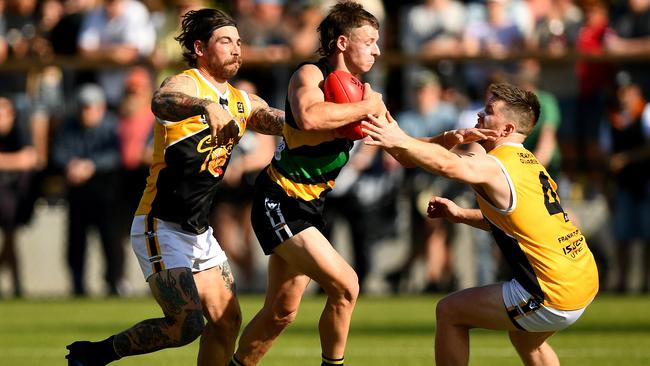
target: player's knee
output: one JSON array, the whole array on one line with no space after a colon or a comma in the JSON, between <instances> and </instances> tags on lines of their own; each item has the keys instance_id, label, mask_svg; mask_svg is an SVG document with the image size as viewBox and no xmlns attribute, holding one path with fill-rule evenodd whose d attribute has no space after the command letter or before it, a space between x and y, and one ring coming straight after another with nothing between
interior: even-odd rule
<instances>
[{"instance_id":1,"label":"player's knee","mask_svg":"<svg viewBox=\"0 0 650 366\"><path fill-rule=\"evenodd\" d=\"M284 329L289 325L296 319L297 315L297 308L289 307L276 307L272 312L272 321L275 326Z\"/></svg>"},{"instance_id":2,"label":"player's knee","mask_svg":"<svg viewBox=\"0 0 650 366\"><path fill-rule=\"evenodd\" d=\"M181 320L180 325L180 333L179 342L178 346L189 344L201 335L205 327L203 315L202 311L197 309L191 310L186 310L185 314L186 316Z\"/></svg>"},{"instance_id":3,"label":"player's knee","mask_svg":"<svg viewBox=\"0 0 650 366\"><path fill-rule=\"evenodd\" d=\"M338 306L345 307L354 306L359 296L360 288L358 278L356 274L352 274L344 282L335 284L329 288L325 290L331 302Z\"/></svg>"},{"instance_id":4,"label":"player's knee","mask_svg":"<svg viewBox=\"0 0 650 366\"><path fill-rule=\"evenodd\" d=\"M447 296L438 302L436 306L436 321L439 322L444 321L448 321L454 318L456 308L452 302Z\"/></svg>"},{"instance_id":5,"label":"player's knee","mask_svg":"<svg viewBox=\"0 0 650 366\"><path fill-rule=\"evenodd\" d=\"M240 308L237 306L230 306L218 316L211 316L209 321L209 325L223 333L232 334L238 334L241 327L242 321L242 316Z\"/></svg>"}]
</instances>

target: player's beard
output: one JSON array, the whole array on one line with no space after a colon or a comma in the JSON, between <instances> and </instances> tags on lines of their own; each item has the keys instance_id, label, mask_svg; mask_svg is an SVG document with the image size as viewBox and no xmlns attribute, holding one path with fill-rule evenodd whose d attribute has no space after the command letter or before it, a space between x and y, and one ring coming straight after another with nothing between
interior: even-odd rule
<instances>
[{"instance_id":1,"label":"player's beard","mask_svg":"<svg viewBox=\"0 0 650 366\"><path fill-rule=\"evenodd\" d=\"M241 57L235 57L223 63L218 69L221 77L226 80L230 79L236 75L242 63Z\"/></svg>"}]
</instances>

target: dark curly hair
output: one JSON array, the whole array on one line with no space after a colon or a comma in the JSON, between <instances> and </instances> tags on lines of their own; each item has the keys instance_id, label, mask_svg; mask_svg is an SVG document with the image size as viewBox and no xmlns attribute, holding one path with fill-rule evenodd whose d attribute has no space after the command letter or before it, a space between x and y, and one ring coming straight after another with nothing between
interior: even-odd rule
<instances>
[{"instance_id":1,"label":"dark curly hair","mask_svg":"<svg viewBox=\"0 0 650 366\"><path fill-rule=\"evenodd\" d=\"M213 31L224 26L230 26L237 27L236 23L233 18L221 10L208 8L189 11L183 16L181 27L181 33L174 39L179 42L183 49L183 57L190 67L196 67L197 63L197 56L194 50L194 42L197 40L207 43L212 35Z\"/></svg>"},{"instance_id":2,"label":"dark curly hair","mask_svg":"<svg viewBox=\"0 0 650 366\"><path fill-rule=\"evenodd\" d=\"M489 93L497 99L505 102L507 117L517 123L517 132L528 135L536 124L540 114L540 105L537 96L532 92L526 91L508 83L498 83L496 84L491 84L489 88Z\"/></svg>"},{"instance_id":3,"label":"dark curly hair","mask_svg":"<svg viewBox=\"0 0 650 366\"><path fill-rule=\"evenodd\" d=\"M316 30L319 31L320 45L318 52L321 56L326 57L335 53L337 40L340 35L349 36L352 29L366 25L370 25L379 30L379 23L375 16L364 9L363 6L353 1L342 1L332 7L329 13L322 21Z\"/></svg>"}]
</instances>

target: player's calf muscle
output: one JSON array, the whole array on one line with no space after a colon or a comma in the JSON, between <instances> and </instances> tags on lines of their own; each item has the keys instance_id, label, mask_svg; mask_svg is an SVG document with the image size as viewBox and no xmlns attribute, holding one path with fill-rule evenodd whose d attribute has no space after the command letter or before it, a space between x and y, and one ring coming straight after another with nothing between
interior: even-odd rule
<instances>
[{"instance_id":1,"label":"player's calf muscle","mask_svg":"<svg viewBox=\"0 0 650 366\"><path fill-rule=\"evenodd\" d=\"M146 320L141 322L129 330L115 336L114 346L117 353L121 356L133 355L152 352L158 350L171 347L179 347L190 343L201 335L204 328L203 313L198 310L185 310L186 316L179 321L179 319L170 317Z\"/></svg>"}]
</instances>

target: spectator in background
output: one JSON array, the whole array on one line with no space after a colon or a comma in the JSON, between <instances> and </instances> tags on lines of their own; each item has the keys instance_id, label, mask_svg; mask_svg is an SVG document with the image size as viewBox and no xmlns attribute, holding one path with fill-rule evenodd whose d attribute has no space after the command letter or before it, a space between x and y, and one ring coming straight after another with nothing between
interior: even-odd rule
<instances>
[{"instance_id":1,"label":"spectator in background","mask_svg":"<svg viewBox=\"0 0 650 366\"><path fill-rule=\"evenodd\" d=\"M274 106L282 106L285 100L285 86L289 79L290 73L289 67L286 63L292 58L291 41L291 31L284 18L285 0L256 0L252 14L236 19L241 33L242 41L242 58L247 60L247 64L258 64L259 68L242 70L241 77L251 80L255 80L259 88L260 96Z\"/></svg>"},{"instance_id":2,"label":"spectator in background","mask_svg":"<svg viewBox=\"0 0 650 366\"><path fill-rule=\"evenodd\" d=\"M120 162L120 152L118 144L116 116L107 110L105 94L99 86L92 84L85 84L79 90L77 96L78 109L76 114L68 119L54 142L53 151L53 163L62 170L67 184L67 193L69 213L68 224L68 241L67 256L75 296L87 295L84 277L85 259L88 229L98 228L106 266L105 278L109 293L114 295L119 294L123 270L124 255L116 223L115 200L118 190L117 172Z\"/></svg>"},{"instance_id":3,"label":"spectator in background","mask_svg":"<svg viewBox=\"0 0 650 366\"><path fill-rule=\"evenodd\" d=\"M650 290L650 154L650 103L643 97L640 86L628 81L618 88L616 106L609 114L611 146L611 153L609 159L609 169L615 184L615 192L612 198L613 210L614 236L616 240L616 251L618 259L619 278L616 290L622 293L629 291L630 248L633 240L641 240L643 249L641 291L647 294Z\"/></svg>"},{"instance_id":4,"label":"spectator in background","mask_svg":"<svg viewBox=\"0 0 650 366\"><path fill-rule=\"evenodd\" d=\"M21 225L26 223L26 219L22 213L27 196L31 171L37 167L37 155L29 140L28 136L17 120L16 111L11 100L5 97L0 97L0 228L3 239L0 255L0 269L4 266L9 268L11 275L14 296L20 297L22 293L19 264L15 247L16 241L16 229Z\"/></svg>"},{"instance_id":5,"label":"spectator in background","mask_svg":"<svg viewBox=\"0 0 650 366\"><path fill-rule=\"evenodd\" d=\"M6 39L6 19L5 15L6 7L6 0L0 0L0 64L6 60L8 52L8 45Z\"/></svg>"},{"instance_id":6,"label":"spectator in background","mask_svg":"<svg viewBox=\"0 0 650 366\"><path fill-rule=\"evenodd\" d=\"M83 19L78 40L80 55L86 60L93 62L113 63L119 65L128 65L150 56L155 46L156 34L147 9L141 2L134 0L105 0L102 6L86 14ZM116 110L123 96L126 70L122 69L102 69L97 72L97 82L106 91L107 102L110 109Z\"/></svg>"},{"instance_id":7,"label":"spectator in background","mask_svg":"<svg viewBox=\"0 0 650 366\"><path fill-rule=\"evenodd\" d=\"M393 291L397 292L403 279L407 278L416 259L423 255L426 260L427 280L426 291L451 290L453 281L450 269L448 239L448 233L444 220L429 220L425 211L431 194L445 194L455 196L458 185L445 178L436 177L421 169L407 169L403 186L411 207L411 230L410 251L406 261L395 271L388 274L386 278ZM425 137L437 135L443 131L451 130L455 127L459 113L453 105L441 100L443 88L437 75L429 70L423 70L415 75L416 104L415 108L398 114L400 126L412 136L417 137Z\"/></svg>"},{"instance_id":8,"label":"spectator in background","mask_svg":"<svg viewBox=\"0 0 650 366\"><path fill-rule=\"evenodd\" d=\"M527 48L533 51L546 52L552 55L559 56L565 55L567 51L574 49L578 32L582 22L582 12L573 0L551 0L550 5L544 14L540 14L535 22L533 31L527 39Z\"/></svg>"},{"instance_id":9,"label":"spectator in background","mask_svg":"<svg viewBox=\"0 0 650 366\"><path fill-rule=\"evenodd\" d=\"M118 197L120 213L117 218L120 222L120 238L125 238L130 235L130 229L133 216L140 200L141 194L145 187L153 152L152 151L153 127L155 118L151 109L151 101L153 93L152 76L147 68L140 66L134 66L128 69L125 86L125 95L120 105L117 125L121 159L120 180L120 189Z\"/></svg>"},{"instance_id":10,"label":"spectator in background","mask_svg":"<svg viewBox=\"0 0 650 366\"><path fill-rule=\"evenodd\" d=\"M512 52L516 52L522 49L525 43L525 37L522 31L508 14L510 0L487 0L485 5L486 11L485 18L470 20L466 26L463 38L463 50L465 55L473 57L484 56L494 59L502 58ZM468 63L465 69L465 77L469 87L475 90L480 90L489 76L497 70L515 71L516 66L513 62L481 60Z\"/></svg>"},{"instance_id":11,"label":"spectator in background","mask_svg":"<svg viewBox=\"0 0 650 366\"><path fill-rule=\"evenodd\" d=\"M167 77L177 73L182 67L182 48L175 39L176 35L179 34L182 17L186 13L191 10L197 10L205 7L205 0L172 0L173 7L168 7L164 13L164 18L156 40L156 46L151 56L151 61L153 65L158 71L157 76L156 85L160 85L163 80Z\"/></svg>"},{"instance_id":12,"label":"spectator in background","mask_svg":"<svg viewBox=\"0 0 650 366\"><path fill-rule=\"evenodd\" d=\"M627 0L628 9L618 20L615 25L615 32L608 33L605 39L605 47L608 52L614 55L636 57L640 55L646 55L650 54L650 0ZM650 73L648 72L647 61L633 60L632 62L624 64L623 68L641 88L645 98L650 100Z\"/></svg>"},{"instance_id":13,"label":"spectator in background","mask_svg":"<svg viewBox=\"0 0 650 366\"><path fill-rule=\"evenodd\" d=\"M560 169L561 159L557 141L557 131L561 123L561 118L559 106L557 100L554 95L543 90L540 90L538 85L541 66L537 60L529 59L520 63L520 70L516 77L517 85L525 90L533 92L538 98L540 106L540 115L538 121L526 138L523 143L524 147L533 153L541 164L545 167L552 178L557 181Z\"/></svg>"},{"instance_id":14,"label":"spectator in background","mask_svg":"<svg viewBox=\"0 0 650 366\"><path fill-rule=\"evenodd\" d=\"M463 54L462 42L463 32L467 22L466 8L462 3L456 0L428 0L408 8L404 7L402 11L406 14L399 25L399 40L401 51L410 57L430 57L459 56ZM416 79L417 73L421 68L417 63L410 63L404 67L404 91L402 98L406 108L416 108L414 102L416 98L413 86L417 83ZM445 62L443 68L449 74L444 77L455 77L458 72L452 63Z\"/></svg>"},{"instance_id":15,"label":"spectator in background","mask_svg":"<svg viewBox=\"0 0 650 366\"><path fill-rule=\"evenodd\" d=\"M464 4L456 0L427 0L422 3L404 10L406 14L401 25L400 43L403 51L408 55L427 56L455 56L462 55L462 49L461 44L463 32L467 18Z\"/></svg>"},{"instance_id":16,"label":"spectator in background","mask_svg":"<svg viewBox=\"0 0 650 366\"><path fill-rule=\"evenodd\" d=\"M319 43L318 35L314 31L326 13L320 5L318 1L313 1L305 0L289 6L286 19L291 29L291 35L290 42L293 56L302 59L308 58L314 55Z\"/></svg>"},{"instance_id":17,"label":"spectator in background","mask_svg":"<svg viewBox=\"0 0 650 366\"><path fill-rule=\"evenodd\" d=\"M63 4L64 12L60 19L49 32L49 40L56 55L63 55L67 56L76 55L78 51L78 42L76 42L79 36L81 25L86 14L94 9L95 0L64 0Z\"/></svg>"},{"instance_id":18,"label":"spectator in background","mask_svg":"<svg viewBox=\"0 0 650 366\"><path fill-rule=\"evenodd\" d=\"M562 140L562 156L566 161L565 170L571 183L577 181L576 172L585 172L587 182L584 187L578 186L585 189L582 196L589 199L593 199L602 192L603 178L603 157L599 142L599 137L604 125L605 103L607 95L612 92L613 74L614 69L611 64L604 62L597 62L586 60L578 60L575 65L578 84L578 90L575 122L571 138ZM609 25L609 12L606 3L602 0L587 0L582 3L585 20L579 31L576 47L578 52L585 55L604 55L604 41L607 34L611 32Z\"/></svg>"},{"instance_id":19,"label":"spectator in background","mask_svg":"<svg viewBox=\"0 0 650 366\"><path fill-rule=\"evenodd\" d=\"M235 265L237 270L240 270L243 276L238 276L238 290L263 290L262 284L251 282L255 279L254 254L254 246L256 241L250 220L253 194L253 187L255 179L261 170L269 163L275 150L275 137L271 135L266 135L247 129L238 143L233 149L230 162L222 182L218 187L209 219L211 225L214 229L214 235L227 255L230 263ZM240 79L233 84L238 89L243 90L252 95L257 95L256 85L244 79Z\"/></svg>"},{"instance_id":20,"label":"spectator in background","mask_svg":"<svg viewBox=\"0 0 650 366\"><path fill-rule=\"evenodd\" d=\"M37 35L37 25L38 21L36 12L37 8L37 0L7 0L7 4L5 16L6 28L6 36L10 51L11 56L17 58L24 58L32 55L32 42Z\"/></svg>"}]
</instances>

